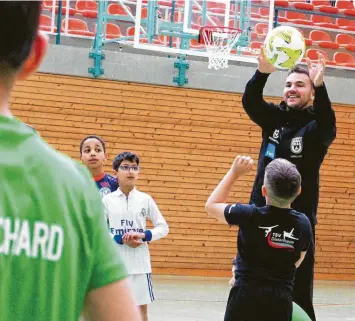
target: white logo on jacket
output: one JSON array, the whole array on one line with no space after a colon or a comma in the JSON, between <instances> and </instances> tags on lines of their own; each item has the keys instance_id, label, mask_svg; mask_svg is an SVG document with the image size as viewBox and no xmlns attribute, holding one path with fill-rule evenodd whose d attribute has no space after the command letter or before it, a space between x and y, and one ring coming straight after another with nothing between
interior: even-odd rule
<instances>
[{"instance_id":1,"label":"white logo on jacket","mask_svg":"<svg viewBox=\"0 0 355 321\"><path fill-rule=\"evenodd\" d=\"M291 149L292 153L297 154L301 153L303 149L303 144L302 137L296 137L291 140Z\"/></svg>"},{"instance_id":2,"label":"white logo on jacket","mask_svg":"<svg viewBox=\"0 0 355 321\"><path fill-rule=\"evenodd\" d=\"M111 189L107 187L104 187L99 190L99 191L101 195L102 199L105 195L107 195L111 193Z\"/></svg>"},{"instance_id":3,"label":"white logo on jacket","mask_svg":"<svg viewBox=\"0 0 355 321\"><path fill-rule=\"evenodd\" d=\"M276 128L273 134L273 138L276 139L280 138L279 137L279 132L281 132L277 129Z\"/></svg>"}]
</instances>

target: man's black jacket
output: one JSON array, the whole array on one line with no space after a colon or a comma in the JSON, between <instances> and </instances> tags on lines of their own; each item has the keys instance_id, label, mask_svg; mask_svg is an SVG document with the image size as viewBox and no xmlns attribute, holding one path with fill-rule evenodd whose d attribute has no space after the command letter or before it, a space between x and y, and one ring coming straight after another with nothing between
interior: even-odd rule
<instances>
[{"instance_id":1,"label":"man's black jacket","mask_svg":"<svg viewBox=\"0 0 355 321\"><path fill-rule=\"evenodd\" d=\"M319 169L329 148L336 136L336 119L325 86L315 87L315 97L313 106L300 110L287 109L284 101L279 105L265 102L263 98L263 90L269 75L261 73L257 70L247 85L242 100L244 109L252 120L262 128L262 144L260 149L257 173L252 192L250 202L259 206L265 205L265 200L261 194L261 189L264 179L265 167L275 158L284 158L296 165L302 177L302 191L292 205L294 209L307 215L313 225L317 223L316 217L319 197Z\"/></svg>"}]
</instances>

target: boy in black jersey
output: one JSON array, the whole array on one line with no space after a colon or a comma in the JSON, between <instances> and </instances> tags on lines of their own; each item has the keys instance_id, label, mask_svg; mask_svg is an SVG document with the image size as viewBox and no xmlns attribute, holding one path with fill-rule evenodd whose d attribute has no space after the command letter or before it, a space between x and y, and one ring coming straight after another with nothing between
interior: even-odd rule
<instances>
[{"instance_id":1,"label":"boy in black jersey","mask_svg":"<svg viewBox=\"0 0 355 321\"><path fill-rule=\"evenodd\" d=\"M225 203L233 185L238 178L249 171L253 165L253 161L250 157L238 156L233 163L231 168L210 196L206 204L206 210L208 214L227 224L239 226L238 241L238 251L235 275L235 283L230 292L225 315L225 321L292 321L292 290L296 269L301 263L312 240L312 231L309 219L303 214L292 209L290 205L301 191L301 177L295 165L284 159L277 159L273 161L266 167L262 194L266 200L266 206L258 207L254 205L232 204Z\"/></svg>"}]
</instances>

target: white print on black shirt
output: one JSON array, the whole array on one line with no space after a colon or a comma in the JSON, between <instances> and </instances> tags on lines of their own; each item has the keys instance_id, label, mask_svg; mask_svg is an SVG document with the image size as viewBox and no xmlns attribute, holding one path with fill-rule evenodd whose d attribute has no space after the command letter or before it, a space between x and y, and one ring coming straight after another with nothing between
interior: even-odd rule
<instances>
[{"instance_id":1,"label":"white print on black shirt","mask_svg":"<svg viewBox=\"0 0 355 321\"><path fill-rule=\"evenodd\" d=\"M278 225L274 225L276 226L266 227L261 227L259 226L260 229L264 229L265 231L265 237L267 238L268 244L270 247L274 248L278 248L283 249L281 248L290 249L294 249L294 246L295 240L300 240L294 236L293 233L294 229L293 228L290 232L284 231L281 233L272 232L272 229L278 227Z\"/></svg>"}]
</instances>

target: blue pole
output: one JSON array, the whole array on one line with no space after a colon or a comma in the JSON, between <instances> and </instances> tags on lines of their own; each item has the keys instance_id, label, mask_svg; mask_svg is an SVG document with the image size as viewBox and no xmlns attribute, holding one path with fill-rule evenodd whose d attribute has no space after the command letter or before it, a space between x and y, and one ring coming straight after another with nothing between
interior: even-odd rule
<instances>
[{"instance_id":1,"label":"blue pole","mask_svg":"<svg viewBox=\"0 0 355 321\"><path fill-rule=\"evenodd\" d=\"M102 51L103 45L103 35L106 31L105 29L107 17L106 16L107 0L99 1L96 33L94 39L92 50L89 54L89 58L93 59L93 67L91 67L87 70L95 77L98 77L104 73L104 69L102 67L102 60L106 58Z\"/></svg>"},{"instance_id":2,"label":"blue pole","mask_svg":"<svg viewBox=\"0 0 355 321\"><path fill-rule=\"evenodd\" d=\"M57 27L56 45L60 44L61 33L62 15L62 0L59 0L58 7ZM69 8L66 9L69 10Z\"/></svg>"},{"instance_id":3,"label":"blue pole","mask_svg":"<svg viewBox=\"0 0 355 321\"><path fill-rule=\"evenodd\" d=\"M175 0L172 0L172 6L171 19L171 23L174 23L175 17ZM169 39L169 46L171 49L172 45L172 36L170 36Z\"/></svg>"}]
</instances>

